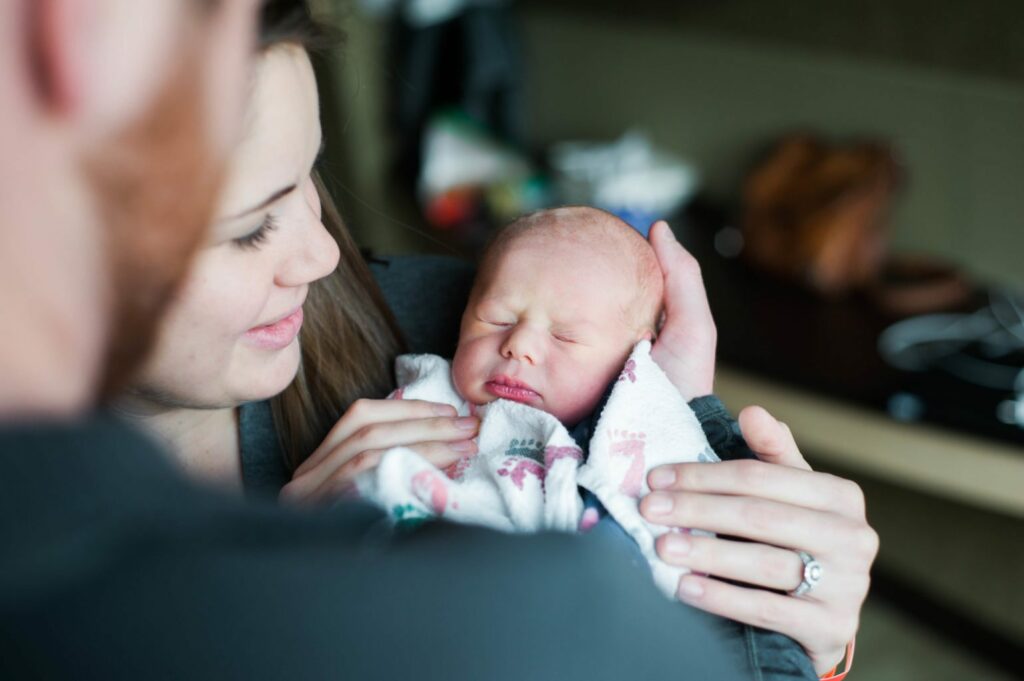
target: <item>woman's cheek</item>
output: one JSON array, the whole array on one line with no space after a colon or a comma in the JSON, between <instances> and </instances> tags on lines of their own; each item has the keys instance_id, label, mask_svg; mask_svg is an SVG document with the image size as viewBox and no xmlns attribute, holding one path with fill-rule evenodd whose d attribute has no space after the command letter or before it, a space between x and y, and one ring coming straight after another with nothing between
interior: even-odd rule
<instances>
[{"instance_id":1,"label":"woman's cheek","mask_svg":"<svg viewBox=\"0 0 1024 681\"><path fill-rule=\"evenodd\" d=\"M207 278L202 295L211 324L216 326L218 337L239 340L246 331L269 320L265 318L267 304L274 285L274 272L265 262L260 251L227 253L216 269L217 276Z\"/></svg>"}]
</instances>

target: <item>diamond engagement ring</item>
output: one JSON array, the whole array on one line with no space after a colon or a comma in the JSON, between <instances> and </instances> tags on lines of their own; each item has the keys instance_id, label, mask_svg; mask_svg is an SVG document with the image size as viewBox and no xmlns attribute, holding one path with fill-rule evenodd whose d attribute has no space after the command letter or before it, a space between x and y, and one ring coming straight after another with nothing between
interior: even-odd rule
<instances>
[{"instance_id":1,"label":"diamond engagement ring","mask_svg":"<svg viewBox=\"0 0 1024 681\"><path fill-rule=\"evenodd\" d=\"M817 561L808 553L804 551L796 551L803 564L802 580L796 589L790 592L789 595L799 597L809 592L821 581L823 570L821 564Z\"/></svg>"}]
</instances>

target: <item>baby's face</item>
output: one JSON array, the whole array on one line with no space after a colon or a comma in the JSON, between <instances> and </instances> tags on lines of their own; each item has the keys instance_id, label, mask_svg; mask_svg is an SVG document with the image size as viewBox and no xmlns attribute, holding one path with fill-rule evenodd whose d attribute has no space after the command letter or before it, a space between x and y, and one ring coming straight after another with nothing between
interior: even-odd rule
<instances>
[{"instance_id":1,"label":"baby's face","mask_svg":"<svg viewBox=\"0 0 1024 681\"><path fill-rule=\"evenodd\" d=\"M621 369L633 346L643 334L629 320L628 307L637 299L636 273L607 255L564 241L538 239L527 236L510 245L478 283L462 319L459 345L453 363L453 378L460 395L476 405L503 398L525 403L551 413L566 425L574 425L593 410L608 384Z\"/></svg>"}]
</instances>

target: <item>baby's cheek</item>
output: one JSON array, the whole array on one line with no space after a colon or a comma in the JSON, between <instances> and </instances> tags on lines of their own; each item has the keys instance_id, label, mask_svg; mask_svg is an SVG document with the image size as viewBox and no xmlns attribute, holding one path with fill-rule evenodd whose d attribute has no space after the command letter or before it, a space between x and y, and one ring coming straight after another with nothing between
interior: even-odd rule
<instances>
[{"instance_id":1,"label":"baby's cheek","mask_svg":"<svg viewBox=\"0 0 1024 681\"><path fill-rule=\"evenodd\" d=\"M562 388L562 411L577 419L584 418L594 411L609 385L618 377L625 360L620 361L617 355L612 357L605 354L576 358L559 369L559 384Z\"/></svg>"},{"instance_id":2,"label":"baby's cheek","mask_svg":"<svg viewBox=\"0 0 1024 681\"><path fill-rule=\"evenodd\" d=\"M480 403L479 386L482 380L480 376L480 369L479 352L474 352L473 343L460 343L453 358L452 371L453 382L459 395L470 402Z\"/></svg>"},{"instance_id":3,"label":"baby's cheek","mask_svg":"<svg viewBox=\"0 0 1024 681\"><path fill-rule=\"evenodd\" d=\"M604 392L605 384L599 375L595 375L593 369L585 366L566 367L559 371L556 391L558 404L550 410L564 423L572 425L589 415L596 407ZM548 387L550 394L552 385Z\"/></svg>"}]
</instances>

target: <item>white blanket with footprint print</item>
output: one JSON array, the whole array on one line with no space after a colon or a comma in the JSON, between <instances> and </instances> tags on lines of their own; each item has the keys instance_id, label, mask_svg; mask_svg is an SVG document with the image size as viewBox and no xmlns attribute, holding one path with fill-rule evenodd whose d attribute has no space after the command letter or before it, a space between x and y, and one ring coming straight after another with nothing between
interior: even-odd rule
<instances>
[{"instance_id":1,"label":"white blanket with footprint print","mask_svg":"<svg viewBox=\"0 0 1024 681\"><path fill-rule=\"evenodd\" d=\"M646 473L660 464L717 461L692 410L651 358L649 341L640 341L633 350L596 424L587 462L565 427L554 416L532 407L503 399L476 408L458 396L451 379L450 363L434 355L405 355L397 359L398 388L394 398L427 400L452 404L461 415L477 414L481 419L477 453L441 471L409 448L397 447L385 453L378 468L359 477L356 482L361 496L384 507L397 523L439 517L455 522L481 525L510 532L535 532L540 530L587 531L597 520L593 508L585 512L578 487L590 490L633 538L650 564L657 585L671 597L685 569L668 566L656 557L654 539L670 529L647 522L638 511L638 499L649 492Z\"/></svg>"}]
</instances>

